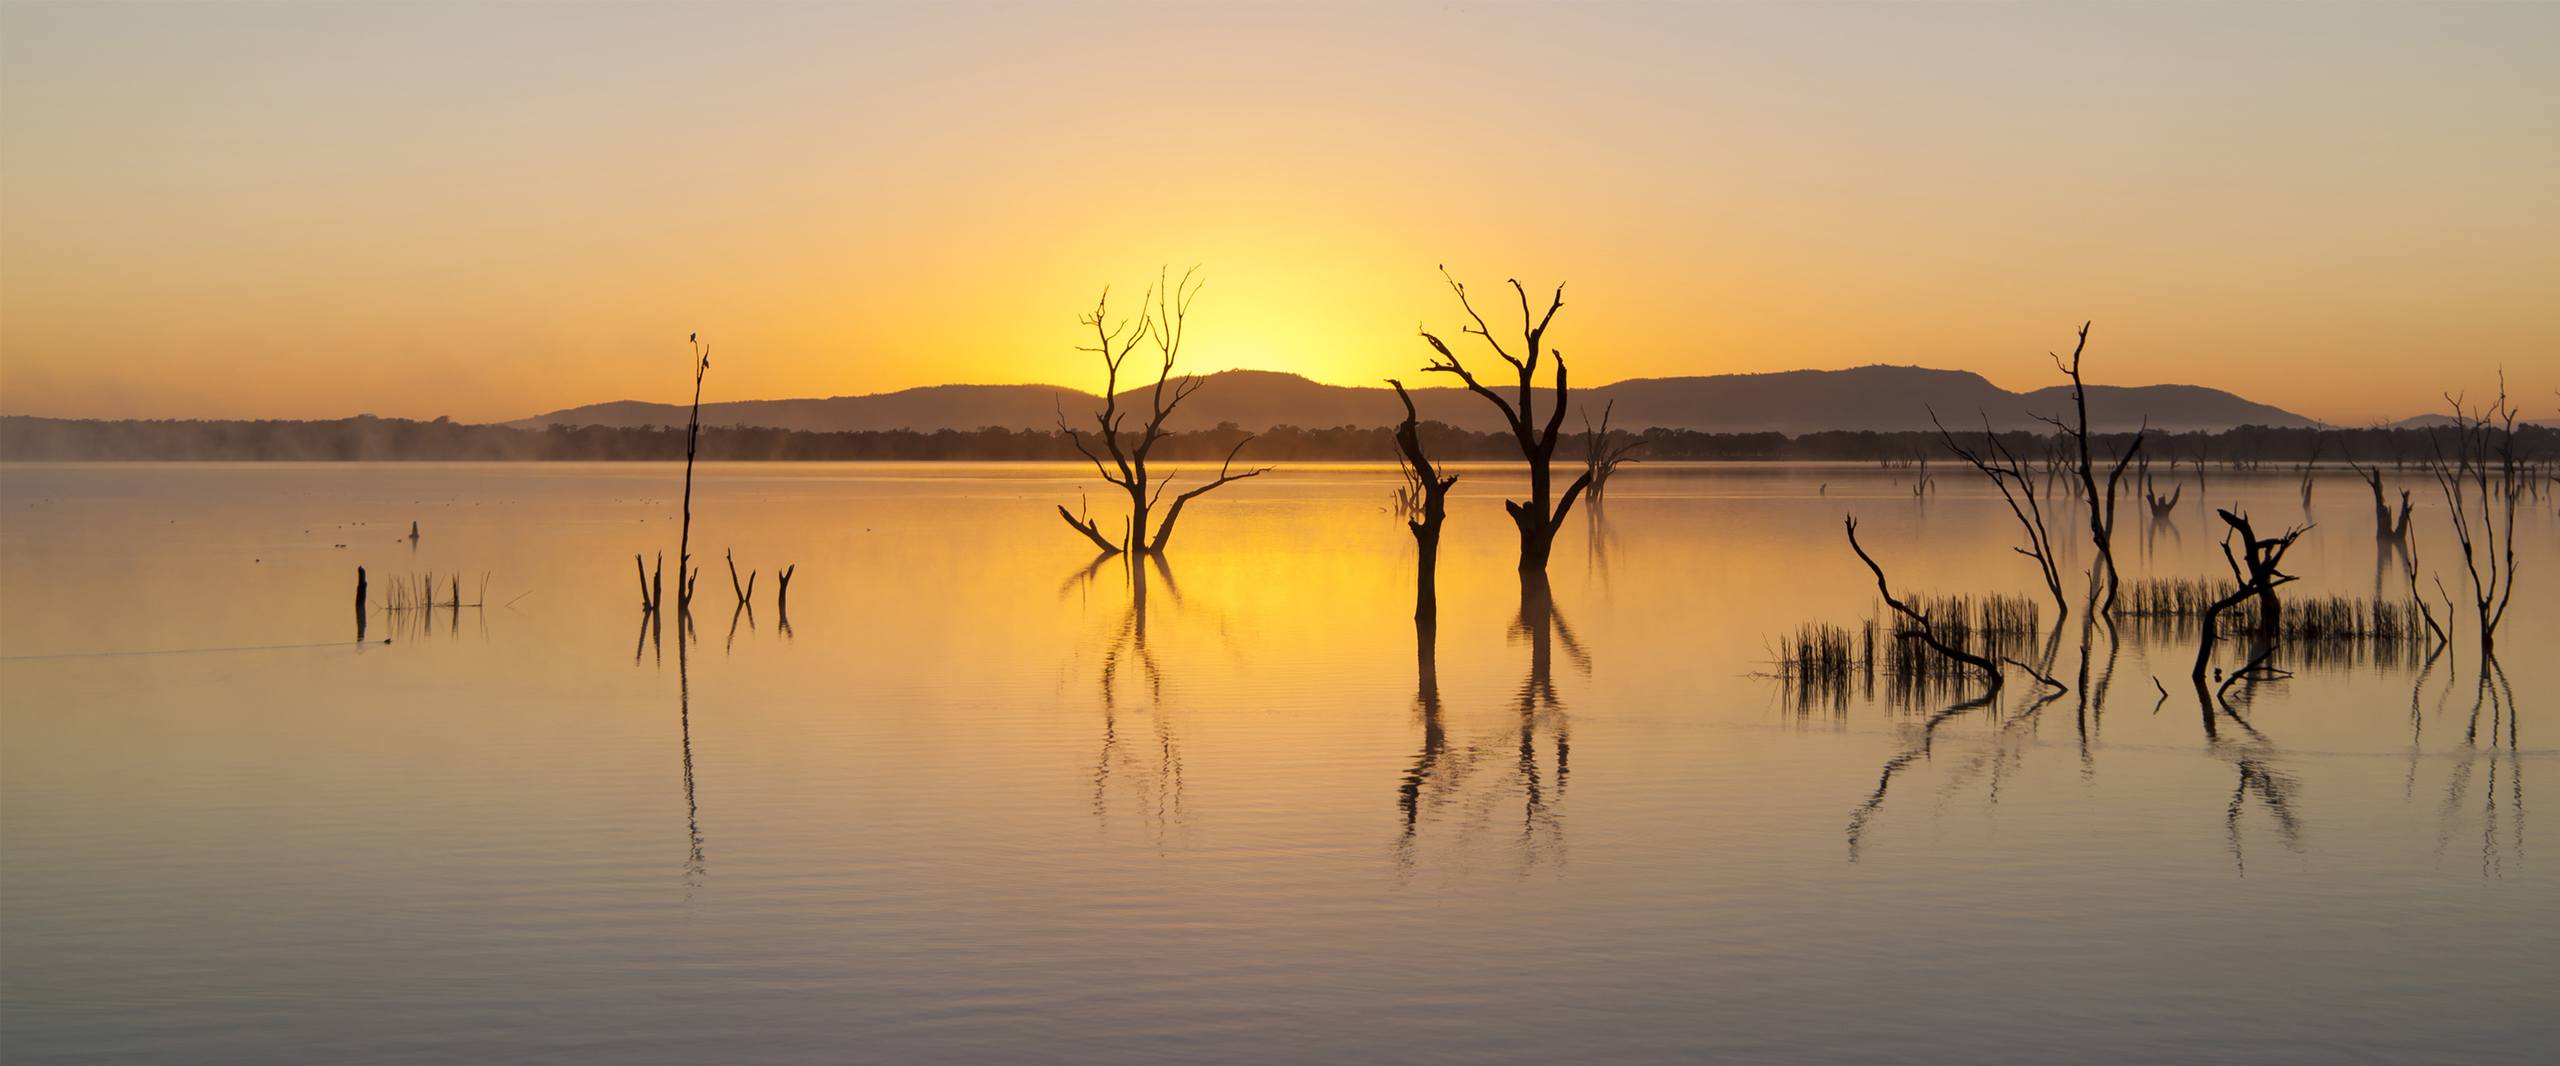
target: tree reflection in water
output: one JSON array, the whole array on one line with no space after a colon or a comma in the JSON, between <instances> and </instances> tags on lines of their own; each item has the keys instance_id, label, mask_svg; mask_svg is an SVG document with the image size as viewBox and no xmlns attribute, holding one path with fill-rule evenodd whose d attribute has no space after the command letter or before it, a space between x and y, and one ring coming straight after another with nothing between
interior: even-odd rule
<instances>
[{"instance_id":1,"label":"tree reflection in water","mask_svg":"<svg viewBox=\"0 0 2560 1066\"><path fill-rule=\"evenodd\" d=\"M1547 579L1535 572L1523 574L1520 605L1509 634L1529 646L1530 666L1512 700L1503 725L1463 743L1451 744L1436 668L1436 624L1417 623L1417 709L1421 732L1420 747L1398 785L1398 807L1402 823L1394 854L1408 874L1418 866L1420 838L1435 820L1451 831L1454 850L1462 856L1489 833L1498 834L1523 871L1564 860L1564 826L1560 807L1570 782L1570 720L1553 675L1557 646L1575 666L1588 675L1592 659L1556 606ZM1518 810L1516 824L1505 811Z\"/></svg>"},{"instance_id":2,"label":"tree reflection in water","mask_svg":"<svg viewBox=\"0 0 2560 1066\"><path fill-rule=\"evenodd\" d=\"M2525 819L2523 772L2515 697L2502 665L2493 654L2478 669L2472 702L2465 719L2462 738L2454 750L2440 812L2435 856L2440 864L2468 805L2477 777L2481 877L2503 878L2510 864L2522 862ZM2416 722L2413 690L2413 729Z\"/></svg>"},{"instance_id":3,"label":"tree reflection in water","mask_svg":"<svg viewBox=\"0 0 2560 1066\"><path fill-rule=\"evenodd\" d=\"M1134 811L1160 850L1167 845L1169 830L1180 827L1184 814L1183 754L1164 700L1166 676L1148 638L1151 578L1161 580L1177 609L1183 604L1169 565L1161 555L1103 555L1069 576L1059 589L1062 597L1090 587L1106 563L1118 562L1127 582L1128 604L1103 641L1096 684L1102 731L1091 777L1090 807L1098 824L1109 827L1115 806ZM1132 682L1138 691L1138 703L1126 703ZM1125 807L1116 798L1123 790L1131 795Z\"/></svg>"}]
</instances>

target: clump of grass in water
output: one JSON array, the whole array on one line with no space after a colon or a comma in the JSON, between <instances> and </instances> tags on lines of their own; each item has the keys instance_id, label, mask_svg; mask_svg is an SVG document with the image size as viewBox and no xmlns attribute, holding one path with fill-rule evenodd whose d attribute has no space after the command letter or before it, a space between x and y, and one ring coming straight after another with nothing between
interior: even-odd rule
<instances>
[{"instance_id":1,"label":"clump of grass in water","mask_svg":"<svg viewBox=\"0 0 2560 1066\"><path fill-rule=\"evenodd\" d=\"M1875 625L1872 621L1854 629L1827 623L1807 623L1791 635L1781 635L1778 647L1779 678L1800 712L1824 709L1844 714L1853 687L1871 696L1874 676Z\"/></svg>"},{"instance_id":2,"label":"clump of grass in water","mask_svg":"<svg viewBox=\"0 0 2560 1066\"><path fill-rule=\"evenodd\" d=\"M2283 599L2274 632L2278 652L2306 665L2345 665L2361 662L2415 661L2424 654L2428 631L2416 600L2332 596ZM2171 578L2142 580L2128 585L2120 608L2126 617L2137 620L2150 634L2183 641L2192 638L2208 605L2233 591L2229 580ZM2223 614L2224 631L2233 635L2259 632L2258 605L2253 598L2230 609Z\"/></svg>"},{"instance_id":3,"label":"clump of grass in water","mask_svg":"<svg viewBox=\"0 0 2560 1066\"><path fill-rule=\"evenodd\" d=\"M383 582L382 611L393 612L483 606L489 577L486 571L479 576L477 598L467 602L463 600L460 573L446 575L447 582L440 586L437 575L428 572L414 575L396 575Z\"/></svg>"},{"instance_id":4,"label":"clump of grass in water","mask_svg":"<svg viewBox=\"0 0 2560 1066\"><path fill-rule=\"evenodd\" d=\"M2029 658L2040 630L2039 604L2027 597L1993 594L1985 596L1936 595L1917 597L1912 604L1928 616L1934 634L1949 645L1994 661ZM1937 653L1916 640L1887 639L1881 647L1888 691L1902 702L1933 701L1978 679L1967 665Z\"/></svg>"},{"instance_id":5,"label":"clump of grass in water","mask_svg":"<svg viewBox=\"0 0 2560 1066\"><path fill-rule=\"evenodd\" d=\"M1871 696L1878 672L1882 671L1890 694L1903 703L1934 696L1975 680L1965 666L1913 641L1895 637L1902 620L1885 618L1880 606L1874 616L1855 628L1820 622L1808 623L1778 640L1777 674L1801 710L1824 706L1843 712L1853 688L1863 697ZM1912 605L1927 615L1936 636L1951 645L1991 659L2025 658L2040 632L2040 604L2030 597L1994 594L1985 596L1942 595L1914 597Z\"/></svg>"}]
</instances>

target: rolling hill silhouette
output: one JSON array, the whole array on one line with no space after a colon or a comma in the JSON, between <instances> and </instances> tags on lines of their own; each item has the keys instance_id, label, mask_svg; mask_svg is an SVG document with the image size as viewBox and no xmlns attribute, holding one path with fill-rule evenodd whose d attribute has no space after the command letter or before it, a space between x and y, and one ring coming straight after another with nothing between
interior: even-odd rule
<instances>
[{"instance_id":1,"label":"rolling hill silhouette","mask_svg":"<svg viewBox=\"0 0 2560 1066\"><path fill-rule=\"evenodd\" d=\"M2004 390L1972 372L1880 365L1850 369L1636 379L1576 390L1568 427L1578 429L1586 413L1596 423L1604 404L1616 402L1613 427L1635 430L1657 427L1728 433L1927 429L1932 408L1953 428L1978 428L1986 415L1997 429L2038 428L2031 414L2066 415L2070 390L2059 386L2023 393ZM862 396L705 403L704 424L820 431L911 429L1051 429L1063 411L1072 425L1086 429L1100 401L1095 394L1048 385L944 385ZM1278 424L1313 428L1392 425L1403 413L1390 389L1331 386L1288 373L1236 370L1217 373L1167 423L1176 430L1205 429L1229 422L1257 433ZM2092 386L2088 389L2092 427L2104 431L2129 431L2147 417L2155 430L2218 430L2240 425L2307 428L2313 420L2219 390L2192 385ZM516 427L684 425L684 405L619 401L566 409L506 423ZM1421 417L1480 432L1504 428L1489 404L1434 375L1406 374ZM1542 388L1536 392L1542 412L1552 397Z\"/></svg>"}]
</instances>

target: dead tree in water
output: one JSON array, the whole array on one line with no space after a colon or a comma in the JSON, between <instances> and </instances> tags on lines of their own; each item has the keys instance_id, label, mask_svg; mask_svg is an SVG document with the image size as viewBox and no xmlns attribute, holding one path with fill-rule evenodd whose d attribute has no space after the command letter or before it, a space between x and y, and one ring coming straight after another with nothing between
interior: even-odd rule
<instances>
[{"instance_id":1,"label":"dead tree in water","mask_svg":"<svg viewBox=\"0 0 2560 1066\"><path fill-rule=\"evenodd\" d=\"M2112 618L2121 582L2112 553L2112 535L2119 484L2126 467L2141 450L2148 422L2137 432L2130 446L2115 462L2107 478L2103 495L2095 478L2085 390L2081 365L2090 323L2084 323L2077 335L2073 356L2066 365L2058 355L2052 355L2055 365L2070 378L2076 421L2067 425L2058 418L2037 414L2031 416L2052 426L2076 444L2076 473L2081 491L2089 507L2089 526L2098 561L2091 574L2093 591L2100 589L2097 611L2101 618Z\"/></svg>"},{"instance_id":2,"label":"dead tree in water","mask_svg":"<svg viewBox=\"0 0 2560 1066\"><path fill-rule=\"evenodd\" d=\"M2281 611L2274 589L2295 579L2294 575L2280 573L2281 560L2307 528L2297 526L2276 537L2258 538L2246 517L2227 510L2216 511L2230 530L2221 547L2236 586L2233 591L2208 605L2200 619L2201 639L2191 677L2204 709L2207 733L2213 732L2213 694L2207 687L2206 676L2218 636L2219 615L2254 597L2258 602L2261 652L2234 675L2256 668L2272 646L2271 636L2280 623ZM2232 550L2235 540L2241 546L2238 554Z\"/></svg>"},{"instance_id":3,"label":"dead tree in water","mask_svg":"<svg viewBox=\"0 0 2560 1066\"><path fill-rule=\"evenodd\" d=\"M1607 485L1617 468L1628 460L1631 454L1644 447L1649 442L1641 438L1632 439L1623 444L1611 445L1610 422L1614 407L1614 399L1605 404L1603 418L1596 429L1591 426L1586 413L1584 438L1586 470L1589 483L1588 494L1595 508L1604 497Z\"/></svg>"},{"instance_id":4,"label":"dead tree in water","mask_svg":"<svg viewBox=\"0 0 2560 1066\"><path fill-rule=\"evenodd\" d=\"M1529 500L1504 502L1519 531L1519 571L1544 573L1556 533L1575 502L1593 481L1593 470L1586 469L1551 506L1550 468L1569 401L1566 365L1561 353L1544 348L1545 332L1562 303L1562 285L1558 286L1545 313L1533 320L1526 290L1516 278L1509 281L1519 298L1524 346L1522 355L1515 356L1493 337L1485 320L1468 299L1466 289L1442 268L1442 273L1473 324L1461 328L1463 332L1478 336L1517 372L1517 405L1480 382L1441 339L1425 330L1421 335L1439 356L1423 370L1456 375L1469 390L1487 399L1501 412L1528 465ZM1554 357L1554 407L1542 428L1535 421L1533 380L1542 355Z\"/></svg>"},{"instance_id":5,"label":"dead tree in water","mask_svg":"<svg viewBox=\"0 0 2560 1066\"><path fill-rule=\"evenodd\" d=\"M698 570L689 564L690 495L699 437L699 409L703 382L708 366L708 348L698 343L698 334L689 334L688 341L694 348L696 378L686 437L687 448L681 516L679 559L679 616L688 612Z\"/></svg>"},{"instance_id":6,"label":"dead tree in water","mask_svg":"<svg viewBox=\"0 0 2560 1066\"><path fill-rule=\"evenodd\" d=\"M2448 517L2469 577L2484 659L2494 653L2494 635L2511 598L2515 580L2514 515L2532 477L2530 465L2519 453L2516 426L2519 414L2507 396L2502 372L2495 401L2480 409L2465 409L2459 396L2447 396L2454 420L2447 429L2429 433L2434 450L2428 465L2448 505Z\"/></svg>"},{"instance_id":7,"label":"dead tree in water","mask_svg":"<svg viewBox=\"0 0 2560 1066\"><path fill-rule=\"evenodd\" d=\"M2379 469L2365 467L2350 460L2350 467L2365 480L2373 496L2377 542L2389 546L2406 546L2408 539L2408 531L2412 505L2409 491L2403 490L2400 494L2400 504L2396 517L2388 506Z\"/></svg>"},{"instance_id":8,"label":"dead tree in water","mask_svg":"<svg viewBox=\"0 0 2560 1066\"><path fill-rule=\"evenodd\" d=\"M1107 370L1095 440L1112 461L1107 465L1061 412L1057 426L1108 482L1128 494L1130 513L1118 542L1104 534L1090 515L1079 516L1058 505L1059 516L1107 555L1130 551L1140 555L1162 555L1183 507L1191 500L1226 484L1266 473L1270 466L1234 473L1231 464L1251 435L1237 441L1212 481L1177 495L1150 537L1149 518L1172 476L1157 477L1148 470L1149 455L1164 433L1165 420L1204 383L1195 376L1172 377L1183 341L1188 309L1200 289L1195 266L1177 282L1168 283L1164 272L1142 298L1138 320L1111 323L1106 287L1091 314L1079 317L1079 325L1092 328L1097 344L1077 349L1098 354ZM1152 341L1159 357L1159 373L1149 397L1148 419L1132 441L1122 431L1127 416L1120 411L1117 381L1122 364L1142 342Z\"/></svg>"},{"instance_id":9,"label":"dead tree in water","mask_svg":"<svg viewBox=\"0 0 2560 1066\"><path fill-rule=\"evenodd\" d=\"M1985 452L1978 453L1960 444L1931 411L1931 417L1947 447L1993 482L2030 541L2028 547L2013 547L2014 551L2034 560L2057 606L2057 624L2069 615L2069 604L2060 581L2051 538L2044 521L2035 483L2024 464L2002 443L1984 415Z\"/></svg>"},{"instance_id":10,"label":"dead tree in water","mask_svg":"<svg viewBox=\"0 0 2560 1066\"><path fill-rule=\"evenodd\" d=\"M2154 522L2167 520L2171 515L2182 494L2183 484L2173 484L2172 492L2165 497L2158 495L2153 489L2147 473L2143 478L2143 489L2146 502Z\"/></svg>"},{"instance_id":11,"label":"dead tree in water","mask_svg":"<svg viewBox=\"0 0 2560 1066\"><path fill-rule=\"evenodd\" d=\"M1853 515L1843 519L1847 537L1854 552L1875 576L1880 594L1891 609L1912 624L1896 632L1896 639L1917 640L1945 657L1975 668L1982 672L1990 690L1996 691L2001 686L2002 678L1998 665L1991 660L1946 643L1935 634L1927 615L1892 595L1883 570L1858 542L1856 534L1857 524Z\"/></svg>"},{"instance_id":12,"label":"dead tree in water","mask_svg":"<svg viewBox=\"0 0 2560 1066\"><path fill-rule=\"evenodd\" d=\"M739 581L734 562L734 550L724 550L724 556L733 585L733 592L738 603L743 605L751 601L756 576L756 572L751 569L743 586Z\"/></svg>"},{"instance_id":13,"label":"dead tree in water","mask_svg":"<svg viewBox=\"0 0 2560 1066\"><path fill-rule=\"evenodd\" d=\"M2312 506L2315 468L2325 443L2325 438L2315 433L2311 455L2300 470L2300 480L2299 489L2304 510L2307 514Z\"/></svg>"},{"instance_id":14,"label":"dead tree in water","mask_svg":"<svg viewBox=\"0 0 2560 1066\"><path fill-rule=\"evenodd\" d=\"M659 610L662 601L663 581L663 552L658 555L655 572L645 563L642 556L635 552L635 568L638 578L642 609L644 613L653 614Z\"/></svg>"},{"instance_id":15,"label":"dead tree in water","mask_svg":"<svg viewBox=\"0 0 2560 1066\"><path fill-rule=\"evenodd\" d=\"M1419 516L1407 521L1417 546L1417 590L1415 619L1426 622L1436 618L1436 561L1447 493L1459 476L1455 474L1441 475L1430 462L1420 443L1418 413L1400 380L1388 379L1405 407L1406 415L1394 433L1401 455L1416 479L1419 496Z\"/></svg>"}]
</instances>

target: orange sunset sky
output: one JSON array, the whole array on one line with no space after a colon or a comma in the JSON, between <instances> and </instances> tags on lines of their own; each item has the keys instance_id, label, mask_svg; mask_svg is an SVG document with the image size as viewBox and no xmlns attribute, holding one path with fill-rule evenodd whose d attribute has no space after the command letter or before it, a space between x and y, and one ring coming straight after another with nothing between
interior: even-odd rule
<instances>
[{"instance_id":1,"label":"orange sunset sky","mask_svg":"<svg viewBox=\"0 0 2560 1066\"><path fill-rule=\"evenodd\" d=\"M698 5L50 4L0 3L0 412L95 417L517 417L586 401L682 398L689 330L716 342L710 399L849 394L947 382L1097 383L1074 324L1105 281L1133 290L1162 261L1205 265L1192 368L1262 367L1360 385L1422 364L1417 324L1454 325L1438 262L1489 290L1507 275L1572 285L1556 334L1582 380L1896 362L1976 370L2012 389L2052 383L2045 355L2091 318L2093 381L2204 383L2343 424L2435 410L2441 390L2486 387L2502 365L2536 417L2560 397L2560 5L1998 6L1351 4Z\"/></svg>"}]
</instances>

